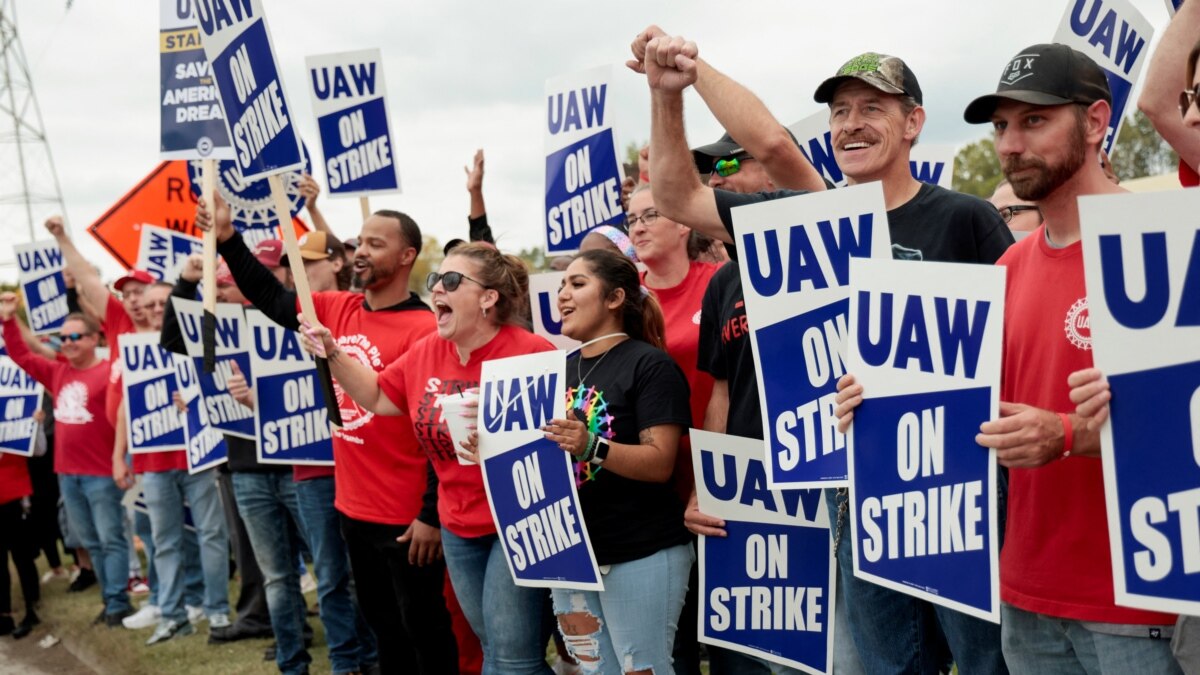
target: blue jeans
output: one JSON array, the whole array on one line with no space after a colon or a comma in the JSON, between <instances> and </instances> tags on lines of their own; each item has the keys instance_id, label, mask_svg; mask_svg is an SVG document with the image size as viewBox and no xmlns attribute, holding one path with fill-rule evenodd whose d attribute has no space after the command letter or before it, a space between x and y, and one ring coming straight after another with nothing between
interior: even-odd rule
<instances>
[{"instance_id":1,"label":"blue jeans","mask_svg":"<svg viewBox=\"0 0 1200 675\"><path fill-rule=\"evenodd\" d=\"M354 587L346 545L341 533L340 520L334 506L336 491L333 477L321 477L294 483L302 530L307 538L312 552L321 622L324 626L332 669L335 673L358 671L379 661L375 636L361 615L354 597Z\"/></svg>"},{"instance_id":2,"label":"blue jeans","mask_svg":"<svg viewBox=\"0 0 1200 675\"><path fill-rule=\"evenodd\" d=\"M555 614L568 651L590 673L619 675L634 670L651 670L656 673L674 673L672 651L680 613L683 605L691 566L696 556L691 543L667 548L641 559L612 565L604 578L604 592L552 589Z\"/></svg>"},{"instance_id":3,"label":"blue jeans","mask_svg":"<svg viewBox=\"0 0 1200 675\"><path fill-rule=\"evenodd\" d=\"M155 549L153 541L151 521L148 515L136 509L133 513L133 530L142 541L147 561L146 583L150 590L146 604L156 606L158 605L158 579L157 568L154 562Z\"/></svg>"},{"instance_id":4,"label":"blue jeans","mask_svg":"<svg viewBox=\"0 0 1200 675\"><path fill-rule=\"evenodd\" d=\"M125 512L121 502L123 491L117 487L110 476L59 475L60 490L67 510L71 533L90 554L94 570L100 585L107 614L116 614L130 610L131 606L127 591L129 548L124 529Z\"/></svg>"},{"instance_id":5,"label":"blue jeans","mask_svg":"<svg viewBox=\"0 0 1200 675\"><path fill-rule=\"evenodd\" d=\"M484 656L483 675L532 674L548 675L552 672L545 660L545 646L540 619L548 592L544 589L517 586L512 579L499 538L495 535L473 538L460 537L442 528L442 545L455 594L464 614L480 641Z\"/></svg>"},{"instance_id":6,"label":"blue jeans","mask_svg":"<svg viewBox=\"0 0 1200 675\"><path fill-rule=\"evenodd\" d=\"M151 519L155 549L154 559L159 579L159 600L163 618L183 623L187 621L186 605L203 605L207 615L228 615L229 541L215 480L215 472L210 470L190 476L185 469L143 474L143 488ZM184 526L184 501L190 506L195 532L187 531ZM199 584L195 583L198 571L202 571Z\"/></svg>"},{"instance_id":7,"label":"blue jeans","mask_svg":"<svg viewBox=\"0 0 1200 675\"><path fill-rule=\"evenodd\" d=\"M1152 673L1156 675L1181 675L1182 671L1171 653L1170 640L1111 635L1092 631L1078 621L1056 618L1026 611L1004 603L1001 610L1004 655L1013 673L1044 675L1113 675L1129 673Z\"/></svg>"},{"instance_id":8,"label":"blue jeans","mask_svg":"<svg viewBox=\"0 0 1200 675\"><path fill-rule=\"evenodd\" d=\"M1000 626L857 578L853 571L853 540L848 509L849 495L843 491L826 489L826 501L835 538L840 533L837 555L841 589L845 597L845 611L853 641L865 673L925 673L936 675L947 667L945 650L946 644L961 673L990 675L1008 673L1001 649Z\"/></svg>"},{"instance_id":9,"label":"blue jeans","mask_svg":"<svg viewBox=\"0 0 1200 675\"><path fill-rule=\"evenodd\" d=\"M304 646L303 631L306 609L300 589L293 548L289 535L288 518L299 521L298 508L292 473L288 472L232 473L232 482L238 508L247 529L256 562L262 571L271 621L277 642L276 661L281 672L289 675L307 672L311 658Z\"/></svg>"}]
</instances>

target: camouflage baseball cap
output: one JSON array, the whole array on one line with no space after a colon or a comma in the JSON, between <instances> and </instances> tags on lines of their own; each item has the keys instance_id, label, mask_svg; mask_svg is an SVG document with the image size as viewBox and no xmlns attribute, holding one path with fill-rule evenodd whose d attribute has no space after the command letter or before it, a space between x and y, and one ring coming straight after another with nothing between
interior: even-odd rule
<instances>
[{"instance_id":1,"label":"camouflage baseball cap","mask_svg":"<svg viewBox=\"0 0 1200 675\"><path fill-rule=\"evenodd\" d=\"M840 68L836 75L825 80L817 89L814 96L815 101L819 103L830 103L838 86L848 79L857 79L888 94L911 96L919 105L923 105L923 96L917 78L905 63L897 57L871 52L867 52L851 59Z\"/></svg>"}]
</instances>

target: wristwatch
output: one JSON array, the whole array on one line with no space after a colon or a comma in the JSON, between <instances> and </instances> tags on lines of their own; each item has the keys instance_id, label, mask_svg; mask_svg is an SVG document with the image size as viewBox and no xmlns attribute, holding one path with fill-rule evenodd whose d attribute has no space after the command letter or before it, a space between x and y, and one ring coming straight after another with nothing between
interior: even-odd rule
<instances>
[{"instance_id":1,"label":"wristwatch","mask_svg":"<svg viewBox=\"0 0 1200 675\"><path fill-rule=\"evenodd\" d=\"M598 466L603 464L606 459L610 449L609 440L598 435L597 434L596 443L596 447L592 458L589 460L591 464Z\"/></svg>"}]
</instances>

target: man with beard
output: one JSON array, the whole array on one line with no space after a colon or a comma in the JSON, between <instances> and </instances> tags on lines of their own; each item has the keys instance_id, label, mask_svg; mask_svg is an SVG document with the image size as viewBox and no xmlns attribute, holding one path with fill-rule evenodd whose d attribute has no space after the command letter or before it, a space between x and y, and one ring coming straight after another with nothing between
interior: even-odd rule
<instances>
[{"instance_id":1,"label":"man with beard","mask_svg":"<svg viewBox=\"0 0 1200 675\"><path fill-rule=\"evenodd\" d=\"M1120 607L1115 605L1098 430L1073 411L1067 384L1069 374L1092 366L1077 197L1125 192L1106 178L1097 155L1107 132L1112 100L1104 71L1082 53L1060 44L1037 44L1023 50L1006 63L995 94L978 97L963 114L969 123L992 123L1000 162L1016 196L1039 206L1044 224L1008 251L997 263L1008 267L1000 418L983 424L977 442L996 451L999 463L1011 468L1007 540L1000 556L1003 654L1014 672L1099 673L1179 673L1168 646L1175 616Z\"/></svg>"},{"instance_id":2,"label":"man with beard","mask_svg":"<svg viewBox=\"0 0 1200 675\"><path fill-rule=\"evenodd\" d=\"M429 673L457 672L458 653L443 592L445 575L436 502L436 477L419 448L409 418L378 416L358 406L337 389L344 426L334 430L335 496L361 611L378 639L380 672ZM318 320L329 329L344 352L379 371L436 327L433 312L409 288L409 277L422 243L420 228L407 214L382 209L364 220L353 262L356 284L365 292L329 291L312 294ZM199 207L195 224L202 229L216 228L219 251L247 299L274 321L291 330L297 330L298 298L257 262L231 224L229 208L218 197L215 215Z\"/></svg>"},{"instance_id":3,"label":"man with beard","mask_svg":"<svg viewBox=\"0 0 1200 675\"><path fill-rule=\"evenodd\" d=\"M923 95L915 76L902 59L870 52L851 59L817 88L814 99L830 106L830 128L835 158L850 184L881 181L895 258L993 264L1012 242L1012 236L995 209L983 200L915 181L909 167L909 153L924 125ZM944 665L943 632L961 671L972 673L1004 673L998 626L853 577L851 536L838 536L837 557L853 637L864 671L937 673ZM709 236L733 243L732 208L798 194L788 190L742 194L704 186L696 173L683 129L682 91L712 69L699 58L695 43L663 35L653 26L635 40L630 68L646 74L652 99L651 172L655 201L661 213ZM848 492L827 490L832 525L839 535L848 522ZM744 131L735 129L734 120L720 120L745 147L760 147L764 141L748 137L755 132L772 134L780 123L747 125ZM757 155L761 162L781 161L774 152L805 160L793 142L769 144L773 153Z\"/></svg>"}]
</instances>

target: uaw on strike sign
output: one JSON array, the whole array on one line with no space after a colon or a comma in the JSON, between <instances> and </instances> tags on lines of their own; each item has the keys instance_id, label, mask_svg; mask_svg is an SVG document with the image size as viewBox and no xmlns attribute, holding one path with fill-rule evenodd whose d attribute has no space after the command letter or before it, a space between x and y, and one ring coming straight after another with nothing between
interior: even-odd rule
<instances>
[{"instance_id":1,"label":"uaw on strike sign","mask_svg":"<svg viewBox=\"0 0 1200 675\"><path fill-rule=\"evenodd\" d=\"M1186 191L1084 197L1080 199L1081 232L1095 365L1107 376L1112 392L1110 420L1101 429L1102 458L1116 603L1147 610L1200 615L1200 230L1195 215L1200 207L1200 192Z\"/></svg>"}]
</instances>

